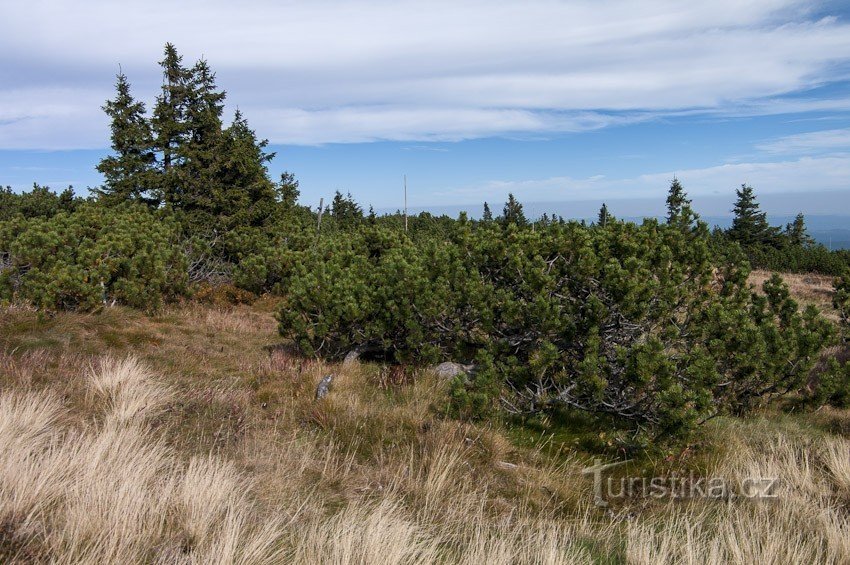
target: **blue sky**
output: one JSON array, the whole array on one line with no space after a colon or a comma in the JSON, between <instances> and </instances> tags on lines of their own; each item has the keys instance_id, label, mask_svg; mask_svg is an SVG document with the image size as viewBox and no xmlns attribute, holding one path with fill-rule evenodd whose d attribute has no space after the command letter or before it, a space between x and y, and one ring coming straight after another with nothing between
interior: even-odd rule
<instances>
[{"instance_id":1,"label":"blue sky","mask_svg":"<svg viewBox=\"0 0 850 565\"><path fill-rule=\"evenodd\" d=\"M35 181L62 189L70 183L80 192L101 182L93 167L108 150L108 124L99 107L110 97L119 63L139 98L151 105L160 81L158 61L165 41L174 42L188 63L206 56L228 94L228 110L240 108L261 137L268 138L278 156L270 168L274 176L289 169L300 179L303 203L315 205L338 189L382 210L402 206L402 175L407 174L411 206L445 210L503 201L510 191L526 202L621 202L623 217L659 212L670 178L679 177L705 215L728 213L735 187L746 181L755 187L769 213L850 214L850 9L842 2L819 3L790 0L723 1L695 3L649 0L643 2L471 1L246 2L152 1L130 9L113 2L89 0L73 4L37 0L3 7L4 33L0 35L0 182L22 190Z\"/></svg>"}]
</instances>

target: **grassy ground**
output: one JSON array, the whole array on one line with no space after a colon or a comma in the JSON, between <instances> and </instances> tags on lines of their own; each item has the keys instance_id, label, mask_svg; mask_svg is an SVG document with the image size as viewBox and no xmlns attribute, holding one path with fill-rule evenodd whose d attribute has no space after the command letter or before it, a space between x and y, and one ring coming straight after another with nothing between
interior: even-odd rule
<instances>
[{"instance_id":1,"label":"grassy ground","mask_svg":"<svg viewBox=\"0 0 850 565\"><path fill-rule=\"evenodd\" d=\"M0 562L116 563L151 562L208 563L729 563L850 562L850 414L830 409L807 415L767 413L745 420L720 418L707 425L693 444L612 469L605 478L697 476L722 479L735 493L745 489L749 477L777 477L776 498L658 499L639 493L609 499L609 507L595 506L593 480L581 473L607 439L583 419L468 424L441 418L437 409L445 394L445 383L423 370L393 370L371 364L336 366L295 356L276 334L273 299L221 309L192 303L173 307L154 317L117 307L99 313L46 316L22 307L0 310ZM827 303L818 283L802 280L792 287L801 300ZM329 373L336 375L329 397L315 401L315 384Z\"/></svg>"}]
</instances>

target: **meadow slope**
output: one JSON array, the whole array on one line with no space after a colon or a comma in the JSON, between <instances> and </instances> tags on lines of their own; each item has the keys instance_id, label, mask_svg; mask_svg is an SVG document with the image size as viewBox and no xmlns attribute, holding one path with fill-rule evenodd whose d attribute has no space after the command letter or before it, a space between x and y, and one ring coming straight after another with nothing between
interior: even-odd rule
<instances>
[{"instance_id":1,"label":"meadow slope","mask_svg":"<svg viewBox=\"0 0 850 565\"><path fill-rule=\"evenodd\" d=\"M776 498L660 500L630 495L595 507L592 480L580 472L596 457L614 460L615 451L601 456L589 446L605 446L603 433L554 421L463 423L440 416L447 384L427 371L366 363L338 366L296 356L277 335L273 299L262 299L252 305L214 306L189 303L169 307L152 317L119 306L91 314L60 313L51 317L27 308L7 307L0 313L0 561L14 563L621 563L850 563L850 413L829 408L803 416L774 408L747 419L719 418L708 423L691 444L617 467L619 476L669 476L690 474L721 479L738 489L752 476L779 478ZM791 285L800 300L828 304L819 280L799 280ZM336 375L328 398L315 401L315 386L326 373Z\"/></svg>"}]
</instances>

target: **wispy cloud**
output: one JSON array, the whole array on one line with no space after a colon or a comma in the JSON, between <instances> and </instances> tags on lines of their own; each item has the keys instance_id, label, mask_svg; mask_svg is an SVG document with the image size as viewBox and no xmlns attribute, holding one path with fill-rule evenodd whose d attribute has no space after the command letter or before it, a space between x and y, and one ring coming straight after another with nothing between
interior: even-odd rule
<instances>
[{"instance_id":1,"label":"wispy cloud","mask_svg":"<svg viewBox=\"0 0 850 565\"><path fill-rule=\"evenodd\" d=\"M835 71L850 61L850 25L834 18L812 18L810 0L769 0L686 3L670 0L591 2L444 0L424 3L407 0L280 2L270 0L169 2L152 0L129 9L124 4L103 0L63 3L34 0L3 7L4 32L0 38L0 100L0 147L89 147L108 143L107 124L98 107L111 91L112 77L120 62L144 100L152 99L160 80L155 62L165 41L173 41L189 60L205 55L219 72L219 82L264 136L278 143L305 144L380 140L447 141L497 135L538 135L556 132L583 131L683 112L750 114L850 108L847 100L789 98L784 96L846 78Z\"/></svg>"},{"instance_id":2,"label":"wispy cloud","mask_svg":"<svg viewBox=\"0 0 850 565\"><path fill-rule=\"evenodd\" d=\"M696 198L730 194L743 183L752 184L759 194L799 192L800 187L815 187L822 191L844 191L845 197L850 193L850 152L822 157L806 157L781 161L738 163L674 171L664 171L625 178L611 178L600 175L583 178L562 176L538 179L496 180L429 194L428 197L453 196L457 201L471 203L483 201L502 202L509 192L517 195L520 200L532 202L550 202L616 199L654 198L663 206L664 196L674 175L681 181L690 195Z\"/></svg>"},{"instance_id":3,"label":"wispy cloud","mask_svg":"<svg viewBox=\"0 0 850 565\"><path fill-rule=\"evenodd\" d=\"M829 152L850 150L850 128L834 129L817 131L785 136L766 142L757 145L757 148L768 153L781 154L793 153L793 154Z\"/></svg>"}]
</instances>

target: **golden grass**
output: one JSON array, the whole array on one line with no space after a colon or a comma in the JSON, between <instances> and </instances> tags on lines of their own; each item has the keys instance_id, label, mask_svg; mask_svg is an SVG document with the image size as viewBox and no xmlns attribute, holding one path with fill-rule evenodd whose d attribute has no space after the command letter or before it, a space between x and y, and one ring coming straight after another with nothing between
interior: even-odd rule
<instances>
[{"instance_id":1,"label":"golden grass","mask_svg":"<svg viewBox=\"0 0 850 565\"><path fill-rule=\"evenodd\" d=\"M389 378L379 367L357 363L344 367L292 356L274 334L273 306L263 303L220 310L186 304L151 318L120 308L99 315L65 314L43 321L27 310L0 313L0 463L0 562L104 563L728 563L850 563L850 441L845 437L794 418L758 420L721 419L710 424L711 447L704 447L698 470L740 487L747 476L776 476L781 480L778 500L619 501L609 509L594 508L591 481L580 473L588 457L566 444L550 453L539 447L518 447L499 423L470 424L437 418L432 406L443 399L445 383L430 374L408 372L404 378ZM315 401L315 385L328 372L336 375L329 397ZM817 416L823 421L846 421L849 413L832 409Z\"/></svg>"},{"instance_id":2,"label":"golden grass","mask_svg":"<svg viewBox=\"0 0 850 565\"><path fill-rule=\"evenodd\" d=\"M826 317L834 321L839 318L832 305L833 287L835 277L810 273L803 274L795 273L779 273L782 278L787 285L793 298L804 305L811 304L819 308ZM764 282L773 276L774 272L762 270L754 270L749 276L749 283L759 290Z\"/></svg>"}]
</instances>

